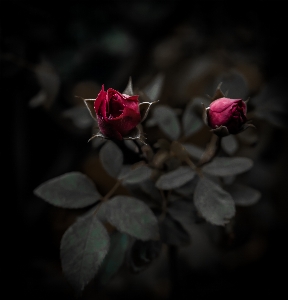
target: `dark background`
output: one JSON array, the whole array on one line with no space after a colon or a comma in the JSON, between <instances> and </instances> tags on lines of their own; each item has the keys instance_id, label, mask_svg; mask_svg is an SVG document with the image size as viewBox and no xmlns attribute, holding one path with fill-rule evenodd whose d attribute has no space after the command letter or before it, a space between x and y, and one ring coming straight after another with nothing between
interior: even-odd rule
<instances>
[{"instance_id":1,"label":"dark background","mask_svg":"<svg viewBox=\"0 0 288 300\"><path fill-rule=\"evenodd\" d=\"M2 247L8 250L7 260L8 270L4 275L9 280L9 294L19 293L29 299L73 299L73 291L62 276L59 255L59 242L64 231L74 220L77 213L55 208L34 196L33 189L46 180L70 171L88 169L91 146L87 141L91 135L91 129L78 127L62 115L65 110L81 104L72 96L76 93L87 98L95 98L102 84L120 90L124 89L130 75L137 86L144 86L157 72L163 72L167 79L162 95L161 101L175 107L183 107L192 96L204 94L206 83L224 70L237 66L247 75L249 83L249 94L256 97L263 86L272 86L271 96L277 107L279 97L282 107L286 108L287 68L287 18L283 1L228 2L224 1L91 1L0 1L1 70L2 128L6 138L2 138L2 153L3 165L8 165L5 175L3 201L10 206L1 213L6 217L3 229L8 238L2 239ZM183 263L179 265L180 282L177 292L179 300L184 294L195 299L207 299L216 295L222 298L262 297L270 293L277 299L285 291L287 260L287 158L287 111L282 109L279 123L264 118L256 119L262 141L257 151L247 153L255 159L255 167L248 181L262 192L261 201L252 208L239 209L244 215L240 222L237 242L233 247L208 251L206 264L204 252L199 263L186 264L187 250L183 255ZM160 262L145 275L131 275L123 271L121 279L116 279L110 288L97 289L93 284L89 285L82 299L117 299L124 297L131 299L167 299L169 295L169 270ZM202 61L204 55L219 64L190 84L184 75L192 62ZM48 87L40 81L36 71L39 66L43 66L43 60L49 63L51 75ZM43 88L46 93L46 100L38 105L31 101ZM186 90L172 90L182 83Z\"/></svg>"}]
</instances>

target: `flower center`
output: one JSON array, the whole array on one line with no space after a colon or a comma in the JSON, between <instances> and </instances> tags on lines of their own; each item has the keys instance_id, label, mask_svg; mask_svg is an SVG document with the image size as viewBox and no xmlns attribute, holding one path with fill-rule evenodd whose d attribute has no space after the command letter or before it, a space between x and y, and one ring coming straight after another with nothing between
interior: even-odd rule
<instances>
[{"instance_id":1,"label":"flower center","mask_svg":"<svg viewBox=\"0 0 288 300\"><path fill-rule=\"evenodd\" d=\"M110 99L109 103L108 118L110 119L118 117L122 114L124 109L124 105L121 98L118 94L114 94Z\"/></svg>"}]
</instances>

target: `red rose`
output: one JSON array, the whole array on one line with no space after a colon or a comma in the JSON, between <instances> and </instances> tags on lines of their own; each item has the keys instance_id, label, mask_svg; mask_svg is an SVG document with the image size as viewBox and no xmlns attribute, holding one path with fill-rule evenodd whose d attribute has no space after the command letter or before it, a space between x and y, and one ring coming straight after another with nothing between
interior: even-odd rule
<instances>
[{"instance_id":1,"label":"red rose","mask_svg":"<svg viewBox=\"0 0 288 300\"><path fill-rule=\"evenodd\" d=\"M105 137L113 139L121 140L133 129L141 122L141 117L139 109L139 104L138 95L134 95L130 96L119 92L111 88L107 89L107 93L104 89L104 85L102 85L102 88L97 97L94 103L94 108L96 115L100 131Z\"/></svg>"},{"instance_id":2,"label":"red rose","mask_svg":"<svg viewBox=\"0 0 288 300\"><path fill-rule=\"evenodd\" d=\"M241 99L232 99L223 97L217 99L211 103L209 108L207 108L207 123L213 130L223 126L227 128L229 134L236 134L244 129L243 125L246 123L247 119L246 115L247 109L246 103Z\"/></svg>"}]
</instances>

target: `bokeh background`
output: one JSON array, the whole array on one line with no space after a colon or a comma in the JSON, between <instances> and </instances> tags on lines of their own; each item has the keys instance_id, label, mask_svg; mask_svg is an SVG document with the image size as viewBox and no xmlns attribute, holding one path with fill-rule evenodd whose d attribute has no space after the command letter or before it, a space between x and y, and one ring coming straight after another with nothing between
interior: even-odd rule
<instances>
[{"instance_id":1,"label":"bokeh background","mask_svg":"<svg viewBox=\"0 0 288 300\"><path fill-rule=\"evenodd\" d=\"M275 299L285 292L287 261L287 231L288 227L287 180L288 123L287 108L287 19L284 1L233 2L229 1L58 1L2 1L0 5L1 73L1 88L3 131L7 137L2 139L2 160L8 166L3 187L9 190L3 200L11 205L2 213L6 218L7 239L2 239L2 246L8 250L9 264L7 275L10 295L19 294L28 299L74 299L74 292L62 275L59 254L59 244L62 235L79 213L53 207L33 195L33 189L46 180L70 171L79 170L99 179L99 190L105 193L110 183L94 156L92 144L87 142L91 135L92 124L83 108L83 103L76 95L86 98L96 98L102 84L123 91L131 75L135 87L143 88L160 73L165 80L159 98L162 103L181 109L194 97L211 94L221 80L230 97L250 97L250 107L258 133L250 136L250 141L242 150L241 154L253 158L255 165L244 180L262 193L261 200L254 206L237 209L236 239L233 245L221 247L216 243L218 231L211 227L195 227L191 233L192 245L180 251L178 265L178 284L175 299L209 299L214 296L225 298L261 297L271 293ZM131 274L124 268L106 287L100 287L93 281L83 293L82 299L169 299L171 290L169 268L165 253L140 274ZM208 140L204 133L199 133L192 141L204 147ZM148 143L157 140L157 130L147 128ZM133 158L127 156L127 163Z\"/></svg>"}]
</instances>

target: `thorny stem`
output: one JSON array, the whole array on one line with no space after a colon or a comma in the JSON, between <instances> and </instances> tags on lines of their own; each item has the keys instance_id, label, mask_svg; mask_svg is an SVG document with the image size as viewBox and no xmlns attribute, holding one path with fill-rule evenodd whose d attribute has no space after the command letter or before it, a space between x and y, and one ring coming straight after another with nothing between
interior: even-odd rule
<instances>
[{"instance_id":1,"label":"thorny stem","mask_svg":"<svg viewBox=\"0 0 288 300\"><path fill-rule=\"evenodd\" d=\"M197 165L197 167L201 167L203 164L207 163L213 159L213 157L215 157L217 153L220 148L221 137L217 136L218 135L213 134L210 140L210 141L206 147L205 151L199 161Z\"/></svg>"},{"instance_id":2,"label":"thorny stem","mask_svg":"<svg viewBox=\"0 0 288 300\"><path fill-rule=\"evenodd\" d=\"M94 212L94 215L98 212L101 205L103 203L109 199L114 193L117 190L121 183L121 180L117 180L117 182L115 184L106 195L102 198L100 203L99 204L96 208Z\"/></svg>"},{"instance_id":3,"label":"thorny stem","mask_svg":"<svg viewBox=\"0 0 288 300\"><path fill-rule=\"evenodd\" d=\"M139 151L140 155L143 155L143 152L141 147L135 139L132 139L132 140L137 147Z\"/></svg>"},{"instance_id":4,"label":"thorny stem","mask_svg":"<svg viewBox=\"0 0 288 300\"><path fill-rule=\"evenodd\" d=\"M197 173L199 177L203 177L203 176L202 172L200 168L197 168L197 167L188 156L185 160L189 167Z\"/></svg>"}]
</instances>

